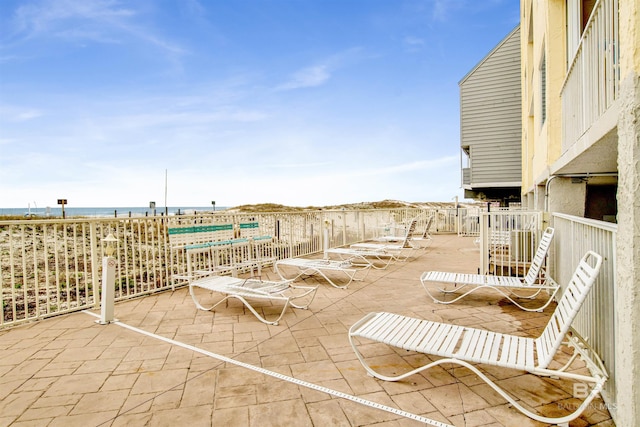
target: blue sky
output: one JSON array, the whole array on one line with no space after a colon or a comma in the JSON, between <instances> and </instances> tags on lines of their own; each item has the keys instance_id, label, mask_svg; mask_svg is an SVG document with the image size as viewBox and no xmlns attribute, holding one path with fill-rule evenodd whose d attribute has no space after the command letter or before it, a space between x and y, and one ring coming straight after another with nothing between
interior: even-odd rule
<instances>
[{"instance_id":1,"label":"blue sky","mask_svg":"<svg viewBox=\"0 0 640 427\"><path fill-rule=\"evenodd\" d=\"M460 188L459 81L519 23L519 0L509 0L1 0L0 5L0 207L55 206L57 198L67 198L70 207L115 206L147 206L150 200L164 207L166 173L168 206L227 206L265 202L297 206L323 205L392 199L408 201L449 201L463 194Z\"/></svg>"}]
</instances>

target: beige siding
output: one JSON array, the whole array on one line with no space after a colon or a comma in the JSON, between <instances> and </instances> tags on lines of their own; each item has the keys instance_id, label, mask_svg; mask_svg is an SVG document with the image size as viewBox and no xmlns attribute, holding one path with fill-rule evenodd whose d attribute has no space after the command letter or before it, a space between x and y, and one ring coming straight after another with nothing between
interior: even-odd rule
<instances>
[{"instance_id":1,"label":"beige siding","mask_svg":"<svg viewBox=\"0 0 640 427\"><path fill-rule=\"evenodd\" d=\"M461 145L469 148L471 176L471 185L483 183L506 183L521 182L521 94L520 71L520 28L516 28L460 82L461 116Z\"/></svg>"}]
</instances>

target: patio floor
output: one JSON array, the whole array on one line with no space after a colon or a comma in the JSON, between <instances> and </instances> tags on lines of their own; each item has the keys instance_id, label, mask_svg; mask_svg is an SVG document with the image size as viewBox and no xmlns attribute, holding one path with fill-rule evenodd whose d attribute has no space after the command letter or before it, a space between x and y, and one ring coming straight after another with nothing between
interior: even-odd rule
<instances>
[{"instance_id":1,"label":"patio floor","mask_svg":"<svg viewBox=\"0 0 640 427\"><path fill-rule=\"evenodd\" d=\"M411 261L394 263L385 270L372 270L363 282L353 282L347 290L336 289L318 277L305 278L304 283L321 285L309 310L289 309L277 327L263 324L236 300L211 312L197 311L186 287L116 304L115 315L119 322L107 325L96 324L96 313L79 312L0 331L0 426L262 426L399 426L424 425L424 418L457 426L544 426L520 414L466 368L437 367L394 384L368 377L348 343L347 329L366 313L383 310L431 320L450 322L507 333L538 335L546 323L553 306L542 313L527 313L500 299L497 293L482 290L452 305L435 305L419 283L420 274L426 270L477 272L479 254L472 238L435 234L433 244ZM519 372L482 366L484 373L518 398L521 404L547 416L565 414L580 401L571 396L572 384ZM389 370L403 369L426 356L394 350L375 343L366 349L368 355ZM614 426L602 400L598 399L570 426ZM277 276L269 269L262 274L274 280ZM266 313L272 312L269 304L260 307Z\"/></svg>"}]
</instances>

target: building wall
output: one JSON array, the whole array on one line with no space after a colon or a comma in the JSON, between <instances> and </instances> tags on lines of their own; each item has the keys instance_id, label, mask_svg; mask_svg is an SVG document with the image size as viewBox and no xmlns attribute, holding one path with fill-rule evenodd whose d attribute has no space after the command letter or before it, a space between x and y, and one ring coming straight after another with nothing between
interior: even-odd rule
<instances>
[{"instance_id":1,"label":"building wall","mask_svg":"<svg viewBox=\"0 0 640 427\"><path fill-rule=\"evenodd\" d=\"M560 157L562 148L562 124L561 119L562 107L560 93L566 73L565 36L565 4L563 0L551 0L543 1L521 0L522 21L521 28L522 76L523 95L522 112L523 145L522 160L522 195L535 191L535 186L545 182L549 175L549 166ZM544 60L545 66L545 98L543 102L542 95L542 66ZM543 103L546 105L546 113L543 118L542 109Z\"/></svg>"},{"instance_id":2,"label":"building wall","mask_svg":"<svg viewBox=\"0 0 640 427\"><path fill-rule=\"evenodd\" d=\"M562 153L562 102L560 94L563 86L567 71L566 42L566 15L565 0L550 0L545 31L546 31L547 71L547 104L548 110L547 117L548 128L547 151L547 157L544 161L543 174L546 180L547 167L559 159Z\"/></svg>"},{"instance_id":3,"label":"building wall","mask_svg":"<svg viewBox=\"0 0 640 427\"><path fill-rule=\"evenodd\" d=\"M637 1L620 0L620 66L621 80L620 101L621 105L618 126L618 219L616 288L617 292L616 301L617 322L616 329L616 341L617 345L616 370L620 373L616 378L618 386L618 411L617 424L623 426L640 425L640 335L636 329L640 321L640 71L640 6Z\"/></svg>"},{"instance_id":4,"label":"building wall","mask_svg":"<svg viewBox=\"0 0 640 427\"><path fill-rule=\"evenodd\" d=\"M640 141L640 77L637 71L627 76L623 81L621 95L622 109L619 125L619 139L618 230L616 251L617 255L617 267L616 277L617 293L616 306L618 317L616 333L616 342L625 344L617 345L616 369L620 374L616 379L620 390L625 392L619 393L619 407L629 409L621 412L617 421L619 425L640 425L640 335L637 331L637 327L640 323Z\"/></svg>"},{"instance_id":5,"label":"building wall","mask_svg":"<svg viewBox=\"0 0 640 427\"><path fill-rule=\"evenodd\" d=\"M512 187L521 183L521 124L520 107L521 103L520 64L520 30L516 28L466 76L459 82L461 109L461 146L469 147L470 171L470 187L481 187L487 184L499 187L501 183Z\"/></svg>"},{"instance_id":6,"label":"building wall","mask_svg":"<svg viewBox=\"0 0 640 427\"><path fill-rule=\"evenodd\" d=\"M621 49L625 50L621 52L620 65L622 75L631 75L632 73L639 74L640 68L640 30L638 22L640 18L640 6L637 2L626 0L620 0L620 41Z\"/></svg>"},{"instance_id":7,"label":"building wall","mask_svg":"<svg viewBox=\"0 0 640 427\"><path fill-rule=\"evenodd\" d=\"M547 197L548 201L543 210L547 212L557 212L580 217L584 217L585 209L586 183L582 181L577 182L570 178L554 177L549 180Z\"/></svg>"},{"instance_id":8,"label":"building wall","mask_svg":"<svg viewBox=\"0 0 640 427\"><path fill-rule=\"evenodd\" d=\"M617 139L614 144L617 149L617 218L618 226L615 254L616 259L615 344L616 348L615 373L615 408L610 408L618 426L640 426L640 334L635 330L640 322L640 2L631 0L619 0L619 69L621 85L619 90L617 120L612 130ZM566 177L553 177L546 186L550 167L562 156L562 109L560 93L567 72L566 43L566 5L568 0L521 0L523 112L523 201L530 208L541 208L540 200L545 200L544 211L561 212L579 216L584 216L587 190L586 183ZM548 122L541 126L539 105L541 89L539 67L544 52L547 56L547 86Z\"/></svg>"}]
</instances>

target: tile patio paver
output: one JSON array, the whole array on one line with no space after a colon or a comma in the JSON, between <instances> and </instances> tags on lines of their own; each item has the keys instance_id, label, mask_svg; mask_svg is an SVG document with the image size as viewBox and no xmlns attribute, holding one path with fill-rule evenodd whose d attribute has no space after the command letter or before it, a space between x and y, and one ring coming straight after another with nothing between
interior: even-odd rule
<instances>
[{"instance_id":1,"label":"tile patio paver","mask_svg":"<svg viewBox=\"0 0 640 427\"><path fill-rule=\"evenodd\" d=\"M394 263L388 269L371 271L364 282L353 282L347 290L335 289L316 277L303 279L306 284L319 285L318 293L309 310L289 309L277 327L261 323L241 304L234 300L212 312L197 311L186 288L117 303L114 311L121 324L99 325L89 313L74 313L0 331L0 426L215 426L325 426L418 426L419 422L403 416L404 412L459 426L540 426L510 407L496 393L464 367L439 366L399 382L383 382L367 375L348 344L347 329L367 312L383 310L436 321L443 321L523 335L538 335L551 313L526 313L500 300L497 293L483 290L453 305L434 305L418 281L424 270L477 271L478 253L471 238L461 238L454 235L435 235L432 246L411 261ZM482 371L518 396L522 404L549 415L574 404L568 383L485 366ZM424 363L428 356L396 350L377 343L361 347L363 352L372 362L399 369ZM572 426L614 425L601 400L592 403L601 407L587 410ZM252 369L166 341L171 340L256 367ZM396 414L368 406L367 401L397 409ZM262 274L267 280L279 277L267 269ZM259 305L264 312L273 312L269 303ZM146 335L121 325L128 325L155 336Z\"/></svg>"}]
</instances>

